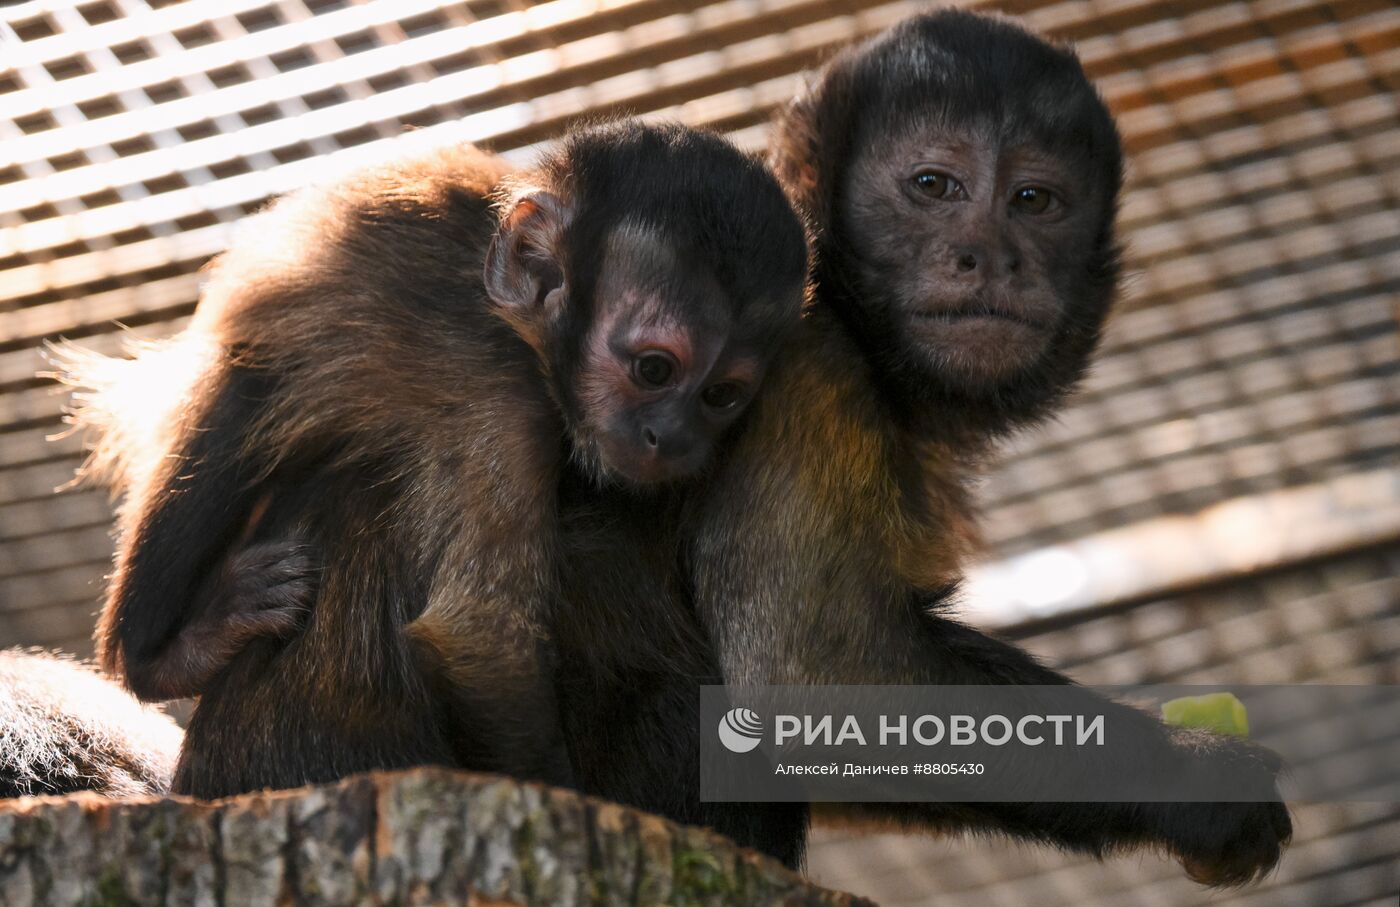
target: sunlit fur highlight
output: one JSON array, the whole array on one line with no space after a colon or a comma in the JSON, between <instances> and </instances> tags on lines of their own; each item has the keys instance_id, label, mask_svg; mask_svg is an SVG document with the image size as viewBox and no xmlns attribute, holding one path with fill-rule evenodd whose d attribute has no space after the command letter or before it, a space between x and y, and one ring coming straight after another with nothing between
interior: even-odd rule
<instances>
[{"instance_id":1,"label":"sunlit fur highlight","mask_svg":"<svg viewBox=\"0 0 1400 907\"><path fill-rule=\"evenodd\" d=\"M164 794L169 788L182 737L179 727L167 716L136 701L132 696L89 666L67 658L34 651L9 650L0 653L0 797L58 794L87 790L113 797Z\"/></svg>"}]
</instances>

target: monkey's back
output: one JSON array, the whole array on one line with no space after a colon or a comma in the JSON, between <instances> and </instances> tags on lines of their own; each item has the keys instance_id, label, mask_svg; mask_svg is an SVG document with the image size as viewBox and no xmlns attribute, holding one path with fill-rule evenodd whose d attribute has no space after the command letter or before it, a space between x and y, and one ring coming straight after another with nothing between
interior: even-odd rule
<instances>
[{"instance_id":1,"label":"monkey's back","mask_svg":"<svg viewBox=\"0 0 1400 907\"><path fill-rule=\"evenodd\" d=\"M510 170L503 162L470 149L449 149L424 158L395 162L286 198L249 223L232 250L216 264L190 333L214 351L204 381L251 375L258 398L243 442L254 480L271 489L272 501L258 532L309 535L322 551L321 580L304 630L288 641L256 640L205 690L189 729L174 789L206 797L336 778L361 769L455 762L449 718L422 667L422 649L409 627L439 611L454 614L453 635L489 637L502 620L533 635L548 581L554 481L562 429L530 348L492 311L482 285L483 258L495 227L490 195Z\"/></svg>"},{"instance_id":2,"label":"monkey's back","mask_svg":"<svg viewBox=\"0 0 1400 907\"><path fill-rule=\"evenodd\" d=\"M312 436L351 436L364 443L400 434L406 425L432 430L441 420L463 386L478 397L521 392L520 373L531 371L527 349L491 310L481 282L484 254L495 226L490 195L513 170L498 158L464 146L381 164L325 186L307 188L280 200L242 225L232 249L212 264L209 281L192 323L191 334L211 340L231 363L273 374L280 385L258 433L260 446L273 442L300 448Z\"/></svg>"}]
</instances>

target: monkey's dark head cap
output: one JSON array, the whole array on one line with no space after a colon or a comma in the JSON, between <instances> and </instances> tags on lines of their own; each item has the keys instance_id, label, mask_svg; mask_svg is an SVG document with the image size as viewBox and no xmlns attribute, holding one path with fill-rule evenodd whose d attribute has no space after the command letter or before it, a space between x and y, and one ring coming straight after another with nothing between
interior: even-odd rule
<instances>
[{"instance_id":1,"label":"monkey's dark head cap","mask_svg":"<svg viewBox=\"0 0 1400 907\"><path fill-rule=\"evenodd\" d=\"M601 260L600 247L610 229L625 223L639 224L661 236L692 263L709 271L723 288L736 317L752 302L790 294L806 276L806 246L801 224L773 175L761 161L745 154L719 136L675 124L645 124L631 119L572 132L542 163L553 185L564 187L578 211L565 243L574 257L576 290L586 297L595 276L586 270ZM790 323L796 310L780 314Z\"/></svg>"}]
</instances>

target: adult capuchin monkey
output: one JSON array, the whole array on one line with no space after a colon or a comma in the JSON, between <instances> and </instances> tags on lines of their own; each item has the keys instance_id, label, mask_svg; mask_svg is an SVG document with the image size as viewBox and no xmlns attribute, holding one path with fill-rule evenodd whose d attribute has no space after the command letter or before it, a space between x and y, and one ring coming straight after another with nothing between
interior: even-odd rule
<instances>
[{"instance_id":1,"label":"adult capuchin monkey","mask_svg":"<svg viewBox=\"0 0 1400 907\"><path fill-rule=\"evenodd\" d=\"M748 426L703 485L639 501L566 476L560 489L565 605L556 612L560 704L576 780L589 792L718 830L796 865L803 854L809 817L804 805L702 803L698 794L698 683L1068 684L1020 650L957 623L939 613L972 545L975 517L967 488L997 438L1046 416L1079 379L1097 340L1120 273L1114 221L1122 167L1117 129L1073 55L1001 20L954 11L918 16L835 58L777 123L771 160L816 232L811 308L749 415ZM1180 859L1194 878L1210 884L1242 883L1270 869L1291 832L1287 812L1277 800L1273 754L1243 742L1173 730L1124 706L1116 718L1137 724L1143 740L1202 769L1234 777L1259 803L1049 803L868 804L854 810L910 829L995 831L1098 855L1139 847L1161 848ZM1108 771L1123 754L1111 748L1084 756ZM1048 753L1033 769L1053 777L1060 755Z\"/></svg>"},{"instance_id":2,"label":"adult capuchin monkey","mask_svg":"<svg viewBox=\"0 0 1400 907\"><path fill-rule=\"evenodd\" d=\"M966 490L995 439L1045 416L1082 375L1115 290L1120 265L1113 226L1122 168L1117 129L1073 55L999 19L948 11L917 17L831 62L777 124L771 160L815 228L815 304L794 354L784 357L746 432L706 488L688 548L696 606L716 645L727 683L1067 684L1022 651L946 618L939 609L970 545L972 510ZM862 810L906 827L992 829L1097 855L1144 845L1162 848L1179 858L1195 880L1214 884L1242 883L1273 867L1292 828L1275 786L1276 756L1245 742L1166 727L1147 714L1120 707L1113 720L1137 727L1142 744L1237 783L1259 803L1102 803L870 804ZM1052 779L1067 770L1130 773L1133 757L1126 746L1040 752L1022 774Z\"/></svg>"},{"instance_id":3,"label":"adult capuchin monkey","mask_svg":"<svg viewBox=\"0 0 1400 907\"><path fill-rule=\"evenodd\" d=\"M572 133L532 171L512 174L502 162L465 147L380 166L324 189L295 193L258 218L217 266L184 343L207 349L179 422L161 451L113 453L118 463L160 464L131 488L121 519L116 566L99 626L100 657L144 699L200 691L172 789L205 798L334 779L359 770L437 763L569 781L554 699L549 624L558 587L557 490L564 470L623 498L693 477L743 414L783 337L799 322L807 250L800 222L768 170L718 137L683 128L624 123Z\"/></svg>"},{"instance_id":4,"label":"adult capuchin monkey","mask_svg":"<svg viewBox=\"0 0 1400 907\"><path fill-rule=\"evenodd\" d=\"M626 503L585 491L565 501L569 633L561 633L561 694L577 775L588 790L718 829L795 865L804 851L808 814L802 805L701 803L698 797L696 683L719 675L729 684L1068 684L1022 651L941 614L975 534L968 488L996 439L1045 417L1078 381L1099 336L1120 273L1114 223L1123 162L1113 120L1072 55L1003 20L947 10L918 16L835 58L777 122L770 159L815 230L812 303L801 331L779 359L742 435L679 517L640 525ZM1276 757L1248 743L1168 728L1147 714L1120 707L1114 720L1134 724L1148 745L1257 793L1259 803L1040 803L868 804L854 810L907 829L994 831L1098 855L1140 847L1165 849L1205 884L1242 883L1272 868L1292 828L1275 786ZM645 610L669 635L643 655L617 652L616 620ZM1122 770L1126 752L1107 748L1072 756ZM1027 772L1053 779L1065 754L1045 753ZM676 577L666 575L672 543L683 565ZM618 588L634 589L636 605L619 599ZM683 621L689 597L700 624ZM1088 706L1113 708L1084 690Z\"/></svg>"}]
</instances>

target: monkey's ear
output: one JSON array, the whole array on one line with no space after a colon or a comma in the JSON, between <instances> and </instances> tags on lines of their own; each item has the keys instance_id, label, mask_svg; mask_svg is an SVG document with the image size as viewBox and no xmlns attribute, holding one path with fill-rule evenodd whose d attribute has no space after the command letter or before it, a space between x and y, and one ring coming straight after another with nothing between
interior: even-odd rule
<instances>
[{"instance_id":1,"label":"monkey's ear","mask_svg":"<svg viewBox=\"0 0 1400 907\"><path fill-rule=\"evenodd\" d=\"M516 314L531 315L541 311L552 292L564 286L564 258L563 239L567 218L567 207L559 197L546 191L534 191L518 199L504 215L487 251L484 272L485 288L494 303Z\"/></svg>"}]
</instances>

